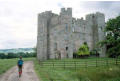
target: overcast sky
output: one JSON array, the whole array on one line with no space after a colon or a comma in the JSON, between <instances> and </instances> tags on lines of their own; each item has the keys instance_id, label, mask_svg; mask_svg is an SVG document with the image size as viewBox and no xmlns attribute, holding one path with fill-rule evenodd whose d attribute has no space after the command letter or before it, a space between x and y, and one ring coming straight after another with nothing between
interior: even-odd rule
<instances>
[{"instance_id":1,"label":"overcast sky","mask_svg":"<svg viewBox=\"0 0 120 81\"><path fill-rule=\"evenodd\" d=\"M98 11L104 13L105 15L106 21L110 18L116 17L116 16L120 14L120 2L83 2L79 0L0 0L0 49L17 48L33 47L35 46L37 41L36 42L37 32L37 14L45 11L52 10L53 13L55 13L59 14L60 10L60 8L65 7L72 7L73 9L73 16L78 18L83 17L85 17L86 14L93 13Z\"/></svg>"}]
</instances>

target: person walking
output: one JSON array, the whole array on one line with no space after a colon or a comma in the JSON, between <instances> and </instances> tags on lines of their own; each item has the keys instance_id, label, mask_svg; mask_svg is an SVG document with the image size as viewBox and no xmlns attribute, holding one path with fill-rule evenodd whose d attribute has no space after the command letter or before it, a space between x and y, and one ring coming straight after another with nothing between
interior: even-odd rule
<instances>
[{"instance_id":1,"label":"person walking","mask_svg":"<svg viewBox=\"0 0 120 81\"><path fill-rule=\"evenodd\" d=\"M18 68L19 76L20 78L22 74L23 63L22 56L18 57L20 58L18 61L17 66L18 64Z\"/></svg>"}]
</instances>

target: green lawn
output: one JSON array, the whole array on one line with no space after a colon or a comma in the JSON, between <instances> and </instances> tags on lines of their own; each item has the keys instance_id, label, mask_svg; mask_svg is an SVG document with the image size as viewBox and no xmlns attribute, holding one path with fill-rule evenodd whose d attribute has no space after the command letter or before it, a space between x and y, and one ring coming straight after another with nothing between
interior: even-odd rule
<instances>
[{"instance_id":1,"label":"green lawn","mask_svg":"<svg viewBox=\"0 0 120 81\"><path fill-rule=\"evenodd\" d=\"M103 62L107 60L109 60L109 65L106 65L106 63L102 65L102 62L98 64L100 65L96 67L95 66L87 67L88 68L84 67L79 67L76 69L73 67L71 68L67 67L69 64L70 66L70 62L77 61L80 63L78 64L82 63L84 63L80 65L83 65L86 60L89 65L93 63L92 62L96 60L96 58L89 58L87 59L71 59L55 60L48 60L44 62L43 61L43 66L45 67L41 67L41 66L36 59L35 64L35 69L38 75L42 81L120 81L120 66L115 64L115 59L105 58L97 58L97 60L103 61ZM63 67L60 68L61 65L62 67L64 65L64 60L66 63L66 67L64 69ZM54 61L54 67L52 66L53 64ZM71 66L75 66L73 65L72 65ZM60 66L59 67L58 67L56 66ZM49 63L51 64L48 64Z\"/></svg>"},{"instance_id":2,"label":"green lawn","mask_svg":"<svg viewBox=\"0 0 120 81\"><path fill-rule=\"evenodd\" d=\"M17 64L18 58L14 59L0 59L0 74L4 73L5 72L9 69ZM24 61L33 60L35 58L23 58Z\"/></svg>"}]
</instances>

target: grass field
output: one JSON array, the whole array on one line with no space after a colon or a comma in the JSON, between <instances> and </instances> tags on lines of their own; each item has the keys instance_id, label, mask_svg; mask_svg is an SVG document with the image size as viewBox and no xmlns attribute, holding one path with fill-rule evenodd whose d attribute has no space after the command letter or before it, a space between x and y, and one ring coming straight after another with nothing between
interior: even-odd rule
<instances>
[{"instance_id":1,"label":"grass field","mask_svg":"<svg viewBox=\"0 0 120 81\"><path fill-rule=\"evenodd\" d=\"M45 67L41 67L38 61L35 61L35 69L38 75L42 81L120 81L120 67L118 64L116 67L115 63L115 59L105 58L99 58L99 60L105 61L106 63L106 60L109 60L110 63L109 64L109 66L104 65L106 66L104 66L100 65L101 63L99 65L99 67L80 67L80 68L78 67L77 69L71 68L67 68L68 65L70 65L70 62L77 61L81 63L83 63L83 64L80 65L82 65L85 63L83 62L87 61L87 63L92 64L92 62L96 60L96 59L97 58L90 58L86 59L72 59L56 60L50 60L43 62L43 66ZM63 66L64 64L62 63L66 62L66 68L62 68L58 67L60 68L57 67L58 65L61 66L59 65ZM51 63L52 64L47 64L50 62L54 62L54 66L55 67L51 67L53 64ZM71 66L73 66L72 63ZM98 60L98 57L97 59ZM111 66L110 64L111 63Z\"/></svg>"},{"instance_id":2,"label":"grass field","mask_svg":"<svg viewBox=\"0 0 120 81\"><path fill-rule=\"evenodd\" d=\"M14 59L0 59L0 74L4 73L5 72L12 67L18 64L17 63L18 58ZM24 61L33 60L35 58L23 58Z\"/></svg>"}]
</instances>

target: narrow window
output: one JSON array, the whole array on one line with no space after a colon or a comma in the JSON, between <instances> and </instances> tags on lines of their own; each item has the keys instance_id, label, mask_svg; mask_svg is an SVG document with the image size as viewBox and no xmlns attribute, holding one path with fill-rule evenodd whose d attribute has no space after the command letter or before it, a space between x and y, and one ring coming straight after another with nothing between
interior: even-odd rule
<instances>
[{"instance_id":1,"label":"narrow window","mask_svg":"<svg viewBox=\"0 0 120 81\"><path fill-rule=\"evenodd\" d=\"M102 26L101 29L102 31Z\"/></svg>"},{"instance_id":2,"label":"narrow window","mask_svg":"<svg viewBox=\"0 0 120 81\"><path fill-rule=\"evenodd\" d=\"M85 25L83 25L84 29L85 32Z\"/></svg>"},{"instance_id":3,"label":"narrow window","mask_svg":"<svg viewBox=\"0 0 120 81\"><path fill-rule=\"evenodd\" d=\"M66 22L66 33L68 30L68 24Z\"/></svg>"},{"instance_id":4,"label":"narrow window","mask_svg":"<svg viewBox=\"0 0 120 81\"><path fill-rule=\"evenodd\" d=\"M94 14L92 17L93 18L95 18Z\"/></svg>"},{"instance_id":5,"label":"narrow window","mask_svg":"<svg viewBox=\"0 0 120 81\"><path fill-rule=\"evenodd\" d=\"M66 52L68 49L68 47L66 47Z\"/></svg>"}]
</instances>

